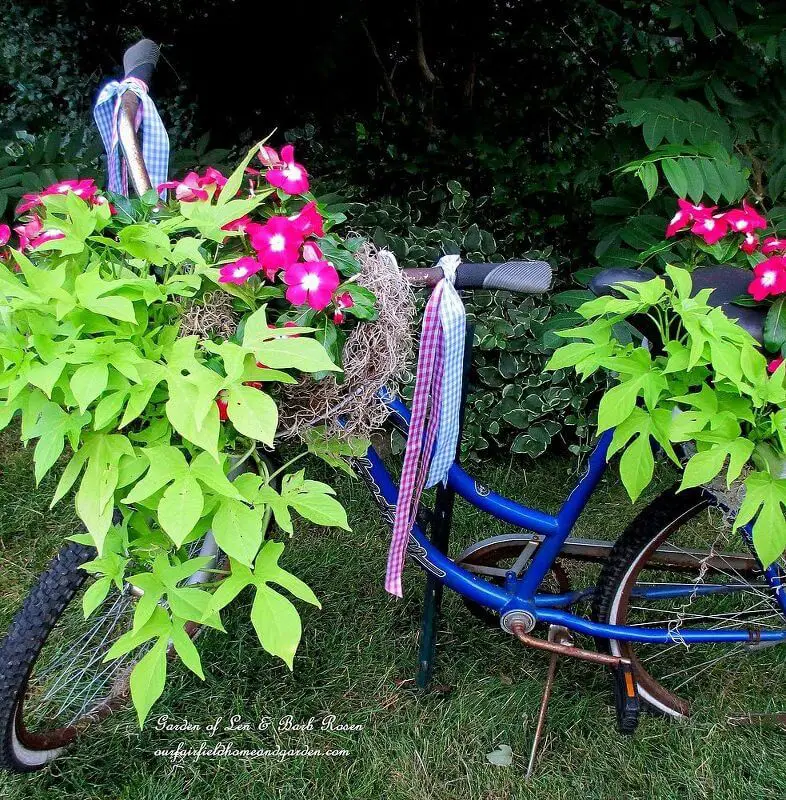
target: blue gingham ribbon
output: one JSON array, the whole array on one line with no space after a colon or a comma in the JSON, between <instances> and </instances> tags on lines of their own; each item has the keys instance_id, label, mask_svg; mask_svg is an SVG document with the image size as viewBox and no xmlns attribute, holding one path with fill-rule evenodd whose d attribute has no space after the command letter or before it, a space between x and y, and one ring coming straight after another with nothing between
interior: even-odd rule
<instances>
[{"instance_id":1,"label":"blue gingham ribbon","mask_svg":"<svg viewBox=\"0 0 786 800\"><path fill-rule=\"evenodd\" d=\"M128 196L128 177L127 166L120 147L118 133L118 123L121 97L127 91L131 91L140 98L135 123L136 131L141 129L143 158L152 184L155 188L168 180L169 141L166 129L144 82L135 78L129 78L120 82L112 81L102 88L93 110L95 120L107 154L108 184L109 191ZM165 190L160 196L165 199Z\"/></svg>"},{"instance_id":2,"label":"blue gingham ribbon","mask_svg":"<svg viewBox=\"0 0 786 800\"><path fill-rule=\"evenodd\" d=\"M459 427L465 323L464 307L454 285L456 271L460 262L458 256L445 256L437 265L442 268L444 277L439 281L427 303L424 315L411 417L388 558L385 585L386 590L398 597L402 596L401 578L408 538L416 517L421 494L424 488L446 480L449 469L455 458Z\"/></svg>"},{"instance_id":3,"label":"blue gingham ribbon","mask_svg":"<svg viewBox=\"0 0 786 800\"><path fill-rule=\"evenodd\" d=\"M439 315L442 330L444 359L439 422L436 447L426 482L426 488L446 482L449 469L455 459L458 443L466 321L464 305L454 285L456 272L461 260L458 255L446 255L436 265L442 268L444 276Z\"/></svg>"}]
</instances>

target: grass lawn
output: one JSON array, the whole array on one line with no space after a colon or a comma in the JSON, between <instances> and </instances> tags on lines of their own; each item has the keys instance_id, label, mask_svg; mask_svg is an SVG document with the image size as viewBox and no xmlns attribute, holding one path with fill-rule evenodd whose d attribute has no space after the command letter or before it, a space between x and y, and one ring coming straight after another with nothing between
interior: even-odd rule
<instances>
[{"instance_id":1,"label":"grass lawn","mask_svg":"<svg viewBox=\"0 0 786 800\"><path fill-rule=\"evenodd\" d=\"M284 563L311 585L323 603L323 611L303 607L305 634L292 672L259 648L244 607L226 616L229 637L209 631L201 641L206 678L204 683L178 667L146 730L139 732L132 712L118 713L45 771L27 777L0 775L0 797L12 800L54 798L136 800L268 798L322 800L450 800L496 800L602 798L776 798L786 792L786 733L777 729L758 730L697 723L679 725L645 715L634 738L622 738L615 730L608 677L599 667L567 660L558 673L541 760L535 778L527 784L524 774L547 662L545 655L527 651L502 632L482 627L454 596L446 596L434 690L424 694L413 688L423 578L413 566L406 569L404 601L389 599L382 586L388 537L362 484L342 480L341 491L354 532L299 530ZM51 483L35 491L28 455L19 451L8 433L0 441L0 626L5 627L26 589L75 523L66 506L47 512ZM175 766L153 752L182 742L197 747L205 734L155 731L157 715L203 725L238 714L247 722L290 715L298 722L333 713L338 723L364 726L359 732L277 731L220 733L215 737L241 748L344 748L348 757L292 757L281 761L215 758ZM491 464L477 471L485 482L553 509L566 493L576 463L551 457L524 471L524 464ZM612 475L601 486L579 525L578 535L604 537L618 532L633 512ZM456 546L503 531L505 527L460 504L457 508ZM515 755L512 767L495 767L485 757L499 744L509 744Z\"/></svg>"}]
</instances>

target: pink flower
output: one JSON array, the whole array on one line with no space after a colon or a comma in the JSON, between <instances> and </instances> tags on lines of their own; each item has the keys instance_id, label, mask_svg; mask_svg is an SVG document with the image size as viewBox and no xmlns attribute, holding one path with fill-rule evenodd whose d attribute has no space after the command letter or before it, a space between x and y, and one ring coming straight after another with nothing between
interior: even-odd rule
<instances>
[{"instance_id":1,"label":"pink flower","mask_svg":"<svg viewBox=\"0 0 786 800\"><path fill-rule=\"evenodd\" d=\"M333 317L333 322L336 324L342 324L345 318L343 311L345 309L352 308L354 304L353 298L349 292L345 292L335 299L334 303L336 307Z\"/></svg>"},{"instance_id":2,"label":"pink flower","mask_svg":"<svg viewBox=\"0 0 786 800\"><path fill-rule=\"evenodd\" d=\"M10 227L6 224L0 224L0 246L4 246L8 243L10 239L11 231Z\"/></svg>"},{"instance_id":3,"label":"pink flower","mask_svg":"<svg viewBox=\"0 0 786 800\"><path fill-rule=\"evenodd\" d=\"M786 259L781 256L773 256L756 265L753 270L754 278L747 288L756 301L760 301L769 296L775 296L786 292Z\"/></svg>"},{"instance_id":4,"label":"pink flower","mask_svg":"<svg viewBox=\"0 0 786 800\"><path fill-rule=\"evenodd\" d=\"M295 225L289 220L282 216L273 216L263 225L256 223L247 223L246 230L251 244L265 268L275 270L286 266L298 260L298 252L304 237Z\"/></svg>"},{"instance_id":5,"label":"pink flower","mask_svg":"<svg viewBox=\"0 0 786 800\"><path fill-rule=\"evenodd\" d=\"M160 184L157 188L157 192L160 193L164 190L174 189L176 199L182 202L190 202L208 199L208 193L202 186L202 180L198 174L192 171L187 174L182 181L171 181Z\"/></svg>"},{"instance_id":6,"label":"pink flower","mask_svg":"<svg viewBox=\"0 0 786 800\"><path fill-rule=\"evenodd\" d=\"M52 241L64 238L65 234L61 231L56 229L43 230L43 222L37 215L33 215L33 217L25 224L15 227L14 230L19 236L19 245L21 250L33 249L48 241Z\"/></svg>"},{"instance_id":7,"label":"pink flower","mask_svg":"<svg viewBox=\"0 0 786 800\"><path fill-rule=\"evenodd\" d=\"M683 198L678 198L678 210L667 227L666 232L666 238L671 238L679 231L688 227L692 222L710 217L717 207L705 207L701 204L693 204Z\"/></svg>"},{"instance_id":8,"label":"pink flower","mask_svg":"<svg viewBox=\"0 0 786 800\"><path fill-rule=\"evenodd\" d=\"M767 221L744 199L742 209L734 209L722 215L724 219L728 222L732 231L740 233L745 233L752 232L757 229L763 229L767 227Z\"/></svg>"},{"instance_id":9,"label":"pink flower","mask_svg":"<svg viewBox=\"0 0 786 800\"><path fill-rule=\"evenodd\" d=\"M43 202L43 197L61 194L73 193L89 203L96 203L101 201L97 196L98 189L92 178L91 179L66 180L50 185L37 194L33 193L25 194L16 209L16 215L20 216Z\"/></svg>"},{"instance_id":10,"label":"pink flower","mask_svg":"<svg viewBox=\"0 0 786 800\"><path fill-rule=\"evenodd\" d=\"M722 215L708 216L696 219L690 231L699 236L709 245L714 244L726 235L729 225Z\"/></svg>"},{"instance_id":11,"label":"pink flower","mask_svg":"<svg viewBox=\"0 0 786 800\"><path fill-rule=\"evenodd\" d=\"M242 284L246 282L250 277L263 269L263 265L253 257L245 256L232 263L222 267L219 274L219 281L227 283Z\"/></svg>"},{"instance_id":12,"label":"pink flower","mask_svg":"<svg viewBox=\"0 0 786 800\"><path fill-rule=\"evenodd\" d=\"M307 262L314 262L323 260L323 253L317 244L309 241L303 245L302 254L303 260Z\"/></svg>"},{"instance_id":13,"label":"pink flower","mask_svg":"<svg viewBox=\"0 0 786 800\"><path fill-rule=\"evenodd\" d=\"M245 234L248 224L252 222L250 216L245 215L222 226L221 230L228 231L238 231Z\"/></svg>"},{"instance_id":14,"label":"pink flower","mask_svg":"<svg viewBox=\"0 0 786 800\"><path fill-rule=\"evenodd\" d=\"M773 373L777 370L784 361L784 358L781 356L779 356L769 362L767 366L768 372Z\"/></svg>"},{"instance_id":15,"label":"pink flower","mask_svg":"<svg viewBox=\"0 0 786 800\"><path fill-rule=\"evenodd\" d=\"M30 243L30 249L34 249L47 242L65 238L65 234L63 231L56 229L49 229L44 231Z\"/></svg>"},{"instance_id":16,"label":"pink flower","mask_svg":"<svg viewBox=\"0 0 786 800\"><path fill-rule=\"evenodd\" d=\"M23 195L20 202L15 209L15 216L21 216L34 207L41 204L41 198L39 194L33 193L28 193Z\"/></svg>"},{"instance_id":17,"label":"pink flower","mask_svg":"<svg viewBox=\"0 0 786 800\"><path fill-rule=\"evenodd\" d=\"M313 235L319 237L324 236L324 222L322 217L319 213L315 201L310 201L302 208L300 212L289 217L289 220L293 222L303 234L305 236Z\"/></svg>"},{"instance_id":18,"label":"pink flower","mask_svg":"<svg viewBox=\"0 0 786 800\"><path fill-rule=\"evenodd\" d=\"M294 161L294 149L292 145L287 145L281 149L282 168L272 167L266 171L265 178L271 185L282 190L291 195L307 192L309 188L308 175L304 167L300 164Z\"/></svg>"},{"instance_id":19,"label":"pink flower","mask_svg":"<svg viewBox=\"0 0 786 800\"><path fill-rule=\"evenodd\" d=\"M269 168L271 167L280 166L282 163L277 151L271 147L261 145L257 156L262 164ZM256 170L253 174L259 174Z\"/></svg>"},{"instance_id":20,"label":"pink flower","mask_svg":"<svg viewBox=\"0 0 786 800\"><path fill-rule=\"evenodd\" d=\"M759 237L755 234L749 231L744 234L744 240L740 247L740 248L744 253L749 254L753 253L757 249L759 242Z\"/></svg>"},{"instance_id":21,"label":"pink flower","mask_svg":"<svg viewBox=\"0 0 786 800\"><path fill-rule=\"evenodd\" d=\"M332 295L339 283L339 277L337 271L325 261L315 261L317 262L296 263L289 265L286 269L284 275L284 281L288 286L286 297L293 305L300 305L307 304L315 310L322 310L330 304Z\"/></svg>"},{"instance_id":22,"label":"pink flower","mask_svg":"<svg viewBox=\"0 0 786 800\"><path fill-rule=\"evenodd\" d=\"M227 178L218 170L212 167L207 167L203 176L199 180L199 185L202 187L213 185L217 186L219 188L223 187L227 183Z\"/></svg>"},{"instance_id":23,"label":"pink flower","mask_svg":"<svg viewBox=\"0 0 786 800\"><path fill-rule=\"evenodd\" d=\"M764 255L768 255L772 253L786 251L786 239L781 239L776 236L764 238L761 250Z\"/></svg>"},{"instance_id":24,"label":"pink flower","mask_svg":"<svg viewBox=\"0 0 786 800\"><path fill-rule=\"evenodd\" d=\"M220 421L226 421L229 419L228 414L228 396L226 391L223 389L215 399L216 404L218 408Z\"/></svg>"}]
</instances>

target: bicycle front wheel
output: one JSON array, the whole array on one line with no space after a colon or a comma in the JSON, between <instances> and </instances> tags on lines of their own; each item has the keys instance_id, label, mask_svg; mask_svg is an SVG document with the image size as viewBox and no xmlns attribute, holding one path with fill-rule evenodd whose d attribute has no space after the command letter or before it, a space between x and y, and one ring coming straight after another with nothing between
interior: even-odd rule
<instances>
[{"instance_id":1,"label":"bicycle front wheel","mask_svg":"<svg viewBox=\"0 0 786 800\"><path fill-rule=\"evenodd\" d=\"M710 495L699 489L677 493L669 491L656 498L633 522L617 542L601 574L594 603L594 618L601 622L628 626L669 628L674 640L666 645L610 640L607 645L613 654L630 658L641 696L652 709L680 720L691 716L740 722L765 720L772 714L778 719L786 710L786 645L756 642L757 631L786 629L786 618L772 588L738 531L732 531L728 516ZM684 643L679 631L689 628L745 631L751 641L736 643ZM665 588L677 596L655 598L654 593Z\"/></svg>"}]
</instances>

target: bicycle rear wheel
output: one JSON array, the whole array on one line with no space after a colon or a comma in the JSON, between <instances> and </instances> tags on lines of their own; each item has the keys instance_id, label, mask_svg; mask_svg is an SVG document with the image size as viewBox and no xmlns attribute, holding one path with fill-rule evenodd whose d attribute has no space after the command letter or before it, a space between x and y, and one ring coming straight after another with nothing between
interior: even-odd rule
<instances>
[{"instance_id":1,"label":"bicycle rear wheel","mask_svg":"<svg viewBox=\"0 0 786 800\"><path fill-rule=\"evenodd\" d=\"M617 542L601 574L594 604L594 618L603 623L671 628L676 641L660 645L611 640L607 643L612 653L630 658L642 698L655 710L680 720L695 715L708 718L747 721L763 720L786 711L786 648L782 644L720 643L687 644L678 637L682 627L747 631L755 638L757 631L786 629L786 617L757 560L748 551L739 532L734 531L714 498L697 488L680 493L666 492L649 505L633 522ZM669 586L685 588L681 597L656 598L643 595L647 588ZM671 566L654 557L656 549L670 547L678 555Z\"/></svg>"}]
</instances>

